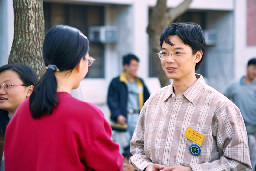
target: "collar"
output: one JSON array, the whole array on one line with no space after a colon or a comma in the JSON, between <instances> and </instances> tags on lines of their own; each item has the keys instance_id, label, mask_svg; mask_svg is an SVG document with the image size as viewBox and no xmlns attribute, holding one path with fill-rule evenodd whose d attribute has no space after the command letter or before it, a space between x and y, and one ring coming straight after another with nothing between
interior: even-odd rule
<instances>
[{"instance_id":1,"label":"collar","mask_svg":"<svg viewBox=\"0 0 256 171\"><path fill-rule=\"evenodd\" d=\"M247 83L246 83L244 78L246 77L244 75L242 78L241 76L240 83L242 85L255 85L256 87L256 79L253 80L255 81L251 81L253 82L249 84Z\"/></svg>"},{"instance_id":2,"label":"collar","mask_svg":"<svg viewBox=\"0 0 256 171\"><path fill-rule=\"evenodd\" d=\"M163 101L165 102L170 98L175 96L175 94L173 90L173 84L172 81L170 85L166 87L167 91L163 93L165 93L163 96Z\"/></svg>"},{"instance_id":3,"label":"collar","mask_svg":"<svg viewBox=\"0 0 256 171\"><path fill-rule=\"evenodd\" d=\"M124 84L128 85L128 81L126 77L125 71L123 71L120 75L119 79L120 81L126 83ZM142 83L141 82L139 78L137 77L135 79L136 81L139 85L140 87Z\"/></svg>"},{"instance_id":4,"label":"collar","mask_svg":"<svg viewBox=\"0 0 256 171\"><path fill-rule=\"evenodd\" d=\"M194 104L195 104L197 96L197 94L199 94L202 90L205 85L205 82L203 76L199 74L196 74L197 80L197 81L188 88L182 95L186 98L191 102ZM165 102L170 98L174 97L175 95L174 90L173 92L174 86L173 88L173 83L170 83L172 84L168 86L168 89L163 98L163 99Z\"/></svg>"},{"instance_id":5,"label":"collar","mask_svg":"<svg viewBox=\"0 0 256 171\"><path fill-rule=\"evenodd\" d=\"M120 81L125 83L127 85L128 84L128 80L127 80L124 70L120 75L119 80L120 78Z\"/></svg>"}]
</instances>

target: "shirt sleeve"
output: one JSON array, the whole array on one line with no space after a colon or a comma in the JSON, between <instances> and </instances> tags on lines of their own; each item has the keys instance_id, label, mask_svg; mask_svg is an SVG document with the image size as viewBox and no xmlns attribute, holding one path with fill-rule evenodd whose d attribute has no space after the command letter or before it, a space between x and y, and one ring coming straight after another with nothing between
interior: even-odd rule
<instances>
[{"instance_id":1,"label":"shirt sleeve","mask_svg":"<svg viewBox=\"0 0 256 171\"><path fill-rule=\"evenodd\" d=\"M94 170L101 171L111 170L112 171L121 171L122 169L123 157L120 153L119 150L119 145L117 144L111 140L111 128L109 124L106 120L103 120L103 122L99 122L97 125L99 128L95 134L95 137L87 147L87 150L85 154L85 158L86 166Z\"/></svg>"},{"instance_id":2,"label":"shirt sleeve","mask_svg":"<svg viewBox=\"0 0 256 171\"><path fill-rule=\"evenodd\" d=\"M198 170L209 170L213 171L232 170L248 170L251 168L251 164L249 155L248 142L247 134L243 119L240 112L238 108L230 102L226 102L229 104L224 104L217 109L214 116L213 121L213 127L212 129L214 138L216 141L218 151L220 158L210 163L194 164L189 165L193 171Z\"/></svg>"},{"instance_id":3,"label":"shirt sleeve","mask_svg":"<svg viewBox=\"0 0 256 171\"><path fill-rule=\"evenodd\" d=\"M130 148L131 152L133 155L130 159L131 164L139 171L143 171L148 165L153 164L150 159L146 156L144 149L144 126L145 112L147 104L147 102L146 102L142 109L141 114L140 112L140 117L138 121L137 126L134 132L132 139L130 143Z\"/></svg>"}]
</instances>

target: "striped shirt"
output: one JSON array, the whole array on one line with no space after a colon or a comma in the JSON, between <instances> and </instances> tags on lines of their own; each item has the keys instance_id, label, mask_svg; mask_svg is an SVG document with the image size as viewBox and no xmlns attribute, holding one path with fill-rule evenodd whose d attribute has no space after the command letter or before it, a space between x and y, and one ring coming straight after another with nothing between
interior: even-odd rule
<instances>
[{"instance_id":1,"label":"striped shirt","mask_svg":"<svg viewBox=\"0 0 256 171\"><path fill-rule=\"evenodd\" d=\"M130 160L137 170L144 170L150 164L155 163L164 165L165 167L179 165L190 167L194 170L212 170L216 171L221 170L249 170L251 167L248 148L247 135L243 119L239 110L234 104L223 95L206 84L202 76L197 75L198 80L182 94L178 95L174 94L172 84L161 89L157 92L153 94L143 106L138 123L131 142L131 151L133 155ZM189 127L205 136L204 140L201 146L201 154L198 156L193 156L188 149L193 142L185 137L184 135L188 127Z\"/></svg>"}]
</instances>

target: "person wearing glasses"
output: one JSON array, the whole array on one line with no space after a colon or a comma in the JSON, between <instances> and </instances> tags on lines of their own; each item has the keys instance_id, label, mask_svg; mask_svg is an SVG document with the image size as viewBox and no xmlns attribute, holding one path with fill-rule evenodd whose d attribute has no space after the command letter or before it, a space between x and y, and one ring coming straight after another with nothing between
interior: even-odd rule
<instances>
[{"instance_id":1,"label":"person wearing glasses","mask_svg":"<svg viewBox=\"0 0 256 171\"><path fill-rule=\"evenodd\" d=\"M25 65L17 64L6 64L8 65L1 66L0 69L0 159L2 159L2 163L0 163L1 167L0 171L4 171L4 156L3 158L4 140L5 132L7 125L9 121L13 116L16 110L22 102L30 96L38 80L36 75L33 70L29 67Z\"/></svg>"},{"instance_id":2,"label":"person wearing glasses","mask_svg":"<svg viewBox=\"0 0 256 171\"><path fill-rule=\"evenodd\" d=\"M165 28L160 38L160 44L161 50L158 54L162 67L168 78L173 80L170 85L162 88L157 92L151 95L149 99L144 105L140 114L139 120L131 141L131 152L133 155L130 160L137 170L154 171L160 170L167 171L175 170L184 171L198 170L202 171L243 170L248 170L251 168L246 131L242 116L238 108L229 99L206 84L202 75L196 74L196 70L202 61L205 48L205 41L201 27L199 25L191 23L173 23Z\"/></svg>"},{"instance_id":3,"label":"person wearing glasses","mask_svg":"<svg viewBox=\"0 0 256 171\"><path fill-rule=\"evenodd\" d=\"M79 86L80 82L87 74L89 65L93 63L93 58L89 56L89 41L85 35L80 31L73 27L61 25L57 25L50 29L46 35L43 46L43 57L46 68L46 72L35 87L31 95L19 108L9 124L6 131L5 140L5 164L6 170L11 171L17 170L22 171L35 170L39 171L52 170L74 170L78 171L91 170L105 171L106 170L116 171L121 170L123 158L119 151L119 146L111 140L111 128L108 122L99 108L89 103L81 101L72 97L70 92Z\"/></svg>"},{"instance_id":4,"label":"person wearing glasses","mask_svg":"<svg viewBox=\"0 0 256 171\"><path fill-rule=\"evenodd\" d=\"M253 171L256 171L256 58L254 57L249 60L248 60L246 68L246 75L241 77L240 79L235 81L230 85L229 85L224 93L225 96L227 97L236 104L239 108L244 119L247 131L248 137L249 146L250 154L250 158L252 163L253 169Z\"/></svg>"}]
</instances>

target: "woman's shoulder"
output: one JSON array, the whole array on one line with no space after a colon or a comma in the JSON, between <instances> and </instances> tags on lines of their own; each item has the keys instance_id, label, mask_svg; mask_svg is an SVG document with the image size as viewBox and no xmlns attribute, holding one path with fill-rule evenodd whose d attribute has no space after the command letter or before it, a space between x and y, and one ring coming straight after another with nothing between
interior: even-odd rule
<instances>
[{"instance_id":1,"label":"woman's shoulder","mask_svg":"<svg viewBox=\"0 0 256 171\"><path fill-rule=\"evenodd\" d=\"M86 117L97 117L101 118L104 117L102 112L96 105L76 99L76 98L69 94L64 95L60 94L59 97L59 103L57 107L57 109L63 111L64 113L68 113L74 115L72 116L76 116L81 117L81 116Z\"/></svg>"}]
</instances>

